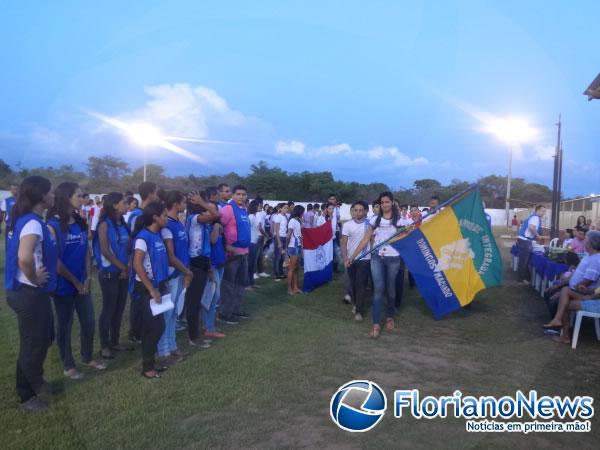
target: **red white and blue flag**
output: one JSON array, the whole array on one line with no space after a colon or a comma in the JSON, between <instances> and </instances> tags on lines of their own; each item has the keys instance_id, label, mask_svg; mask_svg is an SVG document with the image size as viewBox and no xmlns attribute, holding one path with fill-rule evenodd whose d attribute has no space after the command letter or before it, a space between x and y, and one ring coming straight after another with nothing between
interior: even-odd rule
<instances>
[{"instance_id":1,"label":"red white and blue flag","mask_svg":"<svg viewBox=\"0 0 600 450\"><path fill-rule=\"evenodd\" d=\"M316 228L302 228L304 265L304 284L303 288L304 292L309 292L313 290L317 287L331 281L333 276L333 231L331 222L329 221Z\"/></svg>"}]
</instances>

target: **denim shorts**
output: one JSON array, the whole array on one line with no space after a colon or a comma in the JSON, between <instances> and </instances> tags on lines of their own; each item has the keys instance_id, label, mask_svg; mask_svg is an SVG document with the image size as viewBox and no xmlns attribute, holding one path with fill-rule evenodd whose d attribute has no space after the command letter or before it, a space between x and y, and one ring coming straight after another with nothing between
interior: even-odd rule
<instances>
[{"instance_id":1,"label":"denim shorts","mask_svg":"<svg viewBox=\"0 0 600 450\"><path fill-rule=\"evenodd\" d=\"M301 251L300 247L288 247L287 252L288 250L288 254L291 258L291 256L299 256L301 252Z\"/></svg>"},{"instance_id":2,"label":"denim shorts","mask_svg":"<svg viewBox=\"0 0 600 450\"><path fill-rule=\"evenodd\" d=\"M597 300L582 300L580 304L581 306L581 310L588 312L596 313L600 313L600 299L595 299Z\"/></svg>"}]
</instances>

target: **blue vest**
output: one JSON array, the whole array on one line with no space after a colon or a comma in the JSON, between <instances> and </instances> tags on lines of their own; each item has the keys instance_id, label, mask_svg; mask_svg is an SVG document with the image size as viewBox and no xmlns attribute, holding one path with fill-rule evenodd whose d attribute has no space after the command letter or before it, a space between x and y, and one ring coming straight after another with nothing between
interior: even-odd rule
<instances>
[{"instance_id":1,"label":"blue vest","mask_svg":"<svg viewBox=\"0 0 600 450\"><path fill-rule=\"evenodd\" d=\"M139 208L135 208L130 214L127 221L127 225L129 229L133 232L133 226L132 228L133 219L142 215L143 215L143 210Z\"/></svg>"},{"instance_id":2,"label":"blue vest","mask_svg":"<svg viewBox=\"0 0 600 450\"><path fill-rule=\"evenodd\" d=\"M187 267L189 267L190 260L188 246L189 248L188 236L186 229L179 221L169 217L167 223L167 227L173 235L173 244L175 256ZM170 278L174 278L180 275L182 273L176 269L175 270Z\"/></svg>"},{"instance_id":3,"label":"blue vest","mask_svg":"<svg viewBox=\"0 0 600 450\"><path fill-rule=\"evenodd\" d=\"M122 223L116 227L111 219L107 217L102 221L106 222L107 236L113 254L125 265L127 265L129 261L129 231L126 225ZM120 272L120 269L111 263L106 267L103 266L102 261L102 255L98 231L100 223L99 223L94 234L92 246L95 261L99 270L110 272Z\"/></svg>"},{"instance_id":4,"label":"blue vest","mask_svg":"<svg viewBox=\"0 0 600 450\"><path fill-rule=\"evenodd\" d=\"M8 224L10 220L10 215L12 208L17 200L12 196L11 196L5 199L6 208L5 217L4 219L6 224L7 223Z\"/></svg>"},{"instance_id":5,"label":"blue vest","mask_svg":"<svg viewBox=\"0 0 600 450\"><path fill-rule=\"evenodd\" d=\"M213 244L211 244L211 251L210 253L211 265L218 267L222 266L226 260L225 248L223 242L223 237L221 232L218 237L216 242ZM212 232L213 225L209 225L209 232Z\"/></svg>"},{"instance_id":6,"label":"blue vest","mask_svg":"<svg viewBox=\"0 0 600 450\"><path fill-rule=\"evenodd\" d=\"M520 236L529 240L534 240L534 238L527 238L525 235L529 225L529 220L537 214L533 213L521 224L519 231L519 236ZM541 234L542 229L541 224L541 220L540 218L539 223L539 224L537 228L537 234Z\"/></svg>"},{"instance_id":7,"label":"blue vest","mask_svg":"<svg viewBox=\"0 0 600 450\"><path fill-rule=\"evenodd\" d=\"M230 204L233 210L236 222L237 230L237 241L232 244L233 247L240 248L249 248L251 241L251 227L250 222L248 216L247 209L239 207L235 202L231 202Z\"/></svg>"},{"instance_id":8,"label":"blue vest","mask_svg":"<svg viewBox=\"0 0 600 450\"><path fill-rule=\"evenodd\" d=\"M148 255L149 256L153 275L152 283L155 288L158 288L161 283L168 279L168 258L167 251L160 233L156 233L152 232L146 228L143 228L134 239L143 239L146 243ZM130 269L129 286L130 293L133 293L135 278L136 274L132 264Z\"/></svg>"},{"instance_id":9,"label":"blue vest","mask_svg":"<svg viewBox=\"0 0 600 450\"><path fill-rule=\"evenodd\" d=\"M79 281L83 283L87 277L86 266L86 261L88 246L87 233L76 223L69 224L67 233L63 233L60 226L60 221L56 218L51 218L48 223L54 230L57 237L58 251L58 257L62 263ZM56 294L60 296L72 295L77 293L75 286L65 278L58 274L57 283Z\"/></svg>"},{"instance_id":10,"label":"blue vest","mask_svg":"<svg viewBox=\"0 0 600 450\"><path fill-rule=\"evenodd\" d=\"M16 290L20 288L21 284L17 279L18 268L18 253L20 241L20 234L25 225L31 220L35 220L41 224L43 236L42 247L42 261L49 274L48 280L46 284L43 288L46 292L52 292L56 289L57 277L57 263L58 255L57 242L52 236L47 226L39 215L32 213L27 213L17 219L14 229L6 234L6 251L5 274L5 289Z\"/></svg>"}]
</instances>

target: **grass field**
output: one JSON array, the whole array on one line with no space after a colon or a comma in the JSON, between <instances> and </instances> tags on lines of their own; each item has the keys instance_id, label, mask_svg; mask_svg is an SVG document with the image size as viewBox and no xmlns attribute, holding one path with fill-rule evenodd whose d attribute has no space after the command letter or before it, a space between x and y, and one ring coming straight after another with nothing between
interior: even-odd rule
<instances>
[{"instance_id":1,"label":"grass field","mask_svg":"<svg viewBox=\"0 0 600 450\"><path fill-rule=\"evenodd\" d=\"M330 397L340 385L353 379L369 379L381 385L390 398L393 390L417 388L426 394L450 395L457 389L472 395L514 395L516 389L552 395L600 395L600 344L594 340L592 324L585 323L577 351L555 343L542 334L541 324L548 317L543 300L529 288L517 285L507 270L505 286L481 292L471 308L435 322L416 290L408 290L397 319L398 328L392 333L384 333L377 342L367 338L370 322L354 323L348 306L341 303L339 280L311 294L289 298L282 283L260 280L261 289L247 296L247 308L254 316L240 325L222 327L227 336L209 349L191 351L180 332L181 348L192 352L186 361L170 369L160 381L140 378L139 352L121 352L104 374L87 372L83 381L64 380L56 346L51 347L45 366L47 379L59 389L48 414L26 415L19 411L14 386L14 363L18 347L15 315L3 301L0 305L0 448L55 448L68 449L97 448L366 448L510 448L597 448L600 437L600 422L592 418L592 433L564 434L466 433L464 419L394 419L390 409L380 424L368 433L354 435L338 429L328 417ZM93 286L97 318L100 312L97 281ZM74 354L78 355L78 325L73 329Z\"/></svg>"}]
</instances>

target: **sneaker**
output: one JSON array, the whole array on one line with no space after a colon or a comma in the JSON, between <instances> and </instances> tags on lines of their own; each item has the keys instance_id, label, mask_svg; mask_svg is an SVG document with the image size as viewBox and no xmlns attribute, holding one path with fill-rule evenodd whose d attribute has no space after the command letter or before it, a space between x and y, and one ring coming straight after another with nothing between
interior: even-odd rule
<instances>
[{"instance_id":1,"label":"sneaker","mask_svg":"<svg viewBox=\"0 0 600 450\"><path fill-rule=\"evenodd\" d=\"M356 313L355 315L355 319L354 320L358 322L362 322L363 321L363 317L360 313Z\"/></svg>"},{"instance_id":2,"label":"sneaker","mask_svg":"<svg viewBox=\"0 0 600 450\"><path fill-rule=\"evenodd\" d=\"M233 316L229 316L219 315L219 320L227 324L236 325L234 324L239 324L239 321L234 318Z\"/></svg>"},{"instance_id":3,"label":"sneaker","mask_svg":"<svg viewBox=\"0 0 600 450\"><path fill-rule=\"evenodd\" d=\"M233 313L233 316L235 316L235 318L245 319L249 319L250 318L250 314L244 311L243 311L239 313Z\"/></svg>"},{"instance_id":4,"label":"sneaker","mask_svg":"<svg viewBox=\"0 0 600 450\"><path fill-rule=\"evenodd\" d=\"M177 332L182 331L187 329L187 328L184 322L180 321L177 321L176 324L176 330Z\"/></svg>"},{"instance_id":5,"label":"sneaker","mask_svg":"<svg viewBox=\"0 0 600 450\"><path fill-rule=\"evenodd\" d=\"M226 335L224 333L216 331L212 331L214 332L205 332L204 335L205 337L212 338L224 338Z\"/></svg>"},{"instance_id":6,"label":"sneaker","mask_svg":"<svg viewBox=\"0 0 600 450\"><path fill-rule=\"evenodd\" d=\"M73 380L78 380L83 378L84 374L80 372L75 368L71 368L71 369L63 371L64 376Z\"/></svg>"},{"instance_id":7,"label":"sneaker","mask_svg":"<svg viewBox=\"0 0 600 450\"><path fill-rule=\"evenodd\" d=\"M343 299L344 303L349 304L351 304L351 296L348 294L346 294Z\"/></svg>"},{"instance_id":8,"label":"sneaker","mask_svg":"<svg viewBox=\"0 0 600 450\"><path fill-rule=\"evenodd\" d=\"M267 273L263 272L257 275L260 277L265 278L267 278L271 276Z\"/></svg>"},{"instance_id":9,"label":"sneaker","mask_svg":"<svg viewBox=\"0 0 600 450\"><path fill-rule=\"evenodd\" d=\"M277 277L274 279L274 281L279 282L281 281L281 278Z\"/></svg>"},{"instance_id":10,"label":"sneaker","mask_svg":"<svg viewBox=\"0 0 600 450\"><path fill-rule=\"evenodd\" d=\"M253 276L254 281L255 280L259 279L259 275L255 273Z\"/></svg>"},{"instance_id":11,"label":"sneaker","mask_svg":"<svg viewBox=\"0 0 600 450\"><path fill-rule=\"evenodd\" d=\"M37 397L38 396L33 396L28 400L20 404L20 409L26 412L34 413L39 412L44 412L48 410L48 405Z\"/></svg>"},{"instance_id":12,"label":"sneaker","mask_svg":"<svg viewBox=\"0 0 600 450\"><path fill-rule=\"evenodd\" d=\"M129 336L129 341L134 344L140 344L142 343L141 339L137 338L138 337L131 336L130 338Z\"/></svg>"}]
</instances>

